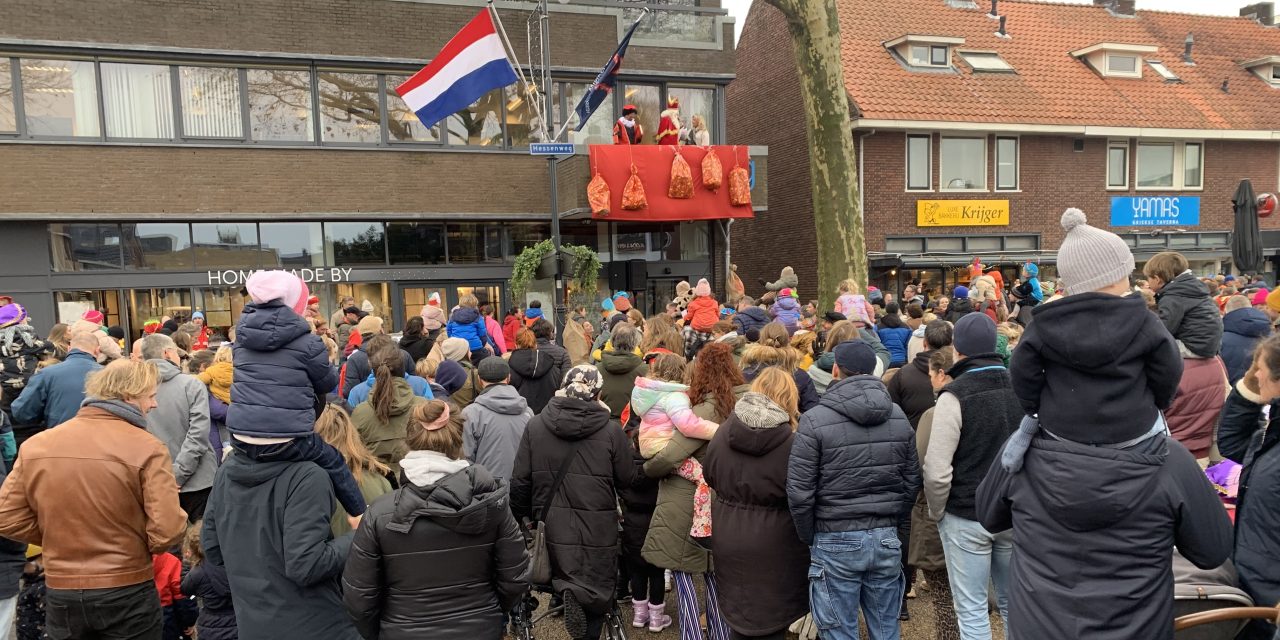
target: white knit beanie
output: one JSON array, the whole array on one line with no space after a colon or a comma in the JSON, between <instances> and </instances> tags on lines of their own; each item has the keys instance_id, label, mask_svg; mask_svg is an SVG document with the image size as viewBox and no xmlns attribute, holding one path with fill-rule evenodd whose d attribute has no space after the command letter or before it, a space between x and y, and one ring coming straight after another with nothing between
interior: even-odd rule
<instances>
[{"instance_id":1,"label":"white knit beanie","mask_svg":"<svg viewBox=\"0 0 1280 640\"><path fill-rule=\"evenodd\" d=\"M1057 271L1068 295L1091 292L1115 283L1131 275L1135 268L1135 261L1129 246L1116 234L1088 225L1085 214L1077 208L1068 208L1061 217L1061 225L1068 232L1057 254Z\"/></svg>"}]
</instances>

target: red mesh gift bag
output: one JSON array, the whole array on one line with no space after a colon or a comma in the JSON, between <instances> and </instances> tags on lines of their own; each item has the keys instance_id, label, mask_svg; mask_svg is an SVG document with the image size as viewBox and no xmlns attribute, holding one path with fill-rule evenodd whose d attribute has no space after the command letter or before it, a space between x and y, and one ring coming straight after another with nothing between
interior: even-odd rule
<instances>
[{"instance_id":1,"label":"red mesh gift bag","mask_svg":"<svg viewBox=\"0 0 1280 640\"><path fill-rule=\"evenodd\" d=\"M638 210L647 208L647 200L645 194L643 185L638 175L638 168L632 163L631 170L631 175L625 185L622 196L622 206L624 210Z\"/></svg>"},{"instance_id":2,"label":"red mesh gift bag","mask_svg":"<svg viewBox=\"0 0 1280 640\"><path fill-rule=\"evenodd\" d=\"M723 180L723 166L714 148L708 147L707 152L702 161L702 181L704 187L713 192L717 191L722 186Z\"/></svg>"},{"instance_id":3,"label":"red mesh gift bag","mask_svg":"<svg viewBox=\"0 0 1280 640\"><path fill-rule=\"evenodd\" d=\"M587 186L587 194L590 207L593 214L600 216L607 216L609 212L611 193L608 185L601 175L596 173Z\"/></svg>"},{"instance_id":4,"label":"red mesh gift bag","mask_svg":"<svg viewBox=\"0 0 1280 640\"><path fill-rule=\"evenodd\" d=\"M728 177L729 197L731 205L736 206L751 206L750 185L750 180L748 170L740 166L737 161L736 146L734 152L735 166L730 172Z\"/></svg>"},{"instance_id":5,"label":"red mesh gift bag","mask_svg":"<svg viewBox=\"0 0 1280 640\"><path fill-rule=\"evenodd\" d=\"M671 199L688 199L693 197L693 184L690 167L681 155L678 145L673 153L675 153L671 170L671 179L668 194Z\"/></svg>"}]
</instances>

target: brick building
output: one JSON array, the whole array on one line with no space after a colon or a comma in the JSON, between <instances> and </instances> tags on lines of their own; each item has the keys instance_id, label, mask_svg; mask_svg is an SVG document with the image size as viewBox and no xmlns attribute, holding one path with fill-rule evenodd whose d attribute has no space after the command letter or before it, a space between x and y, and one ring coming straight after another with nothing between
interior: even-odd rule
<instances>
[{"instance_id":1,"label":"brick building","mask_svg":"<svg viewBox=\"0 0 1280 640\"><path fill-rule=\"evenodd\" d=\"M1023 260L1039 260L1052 276L1055 251L1063 236L1058 217L1067 206L1083 208L1093 225L1110 228L1130 241L1140 262L1159 250L1175 249L1188 255L1196 269L1207 274L1229 268L1232 198L1241 180L1250 179L1256 192L1277 192L1280 170L1280 37L1270 2L1246 7L1238 18L1134 10L1132 0L1097 0L1094 6L1006 0L920 0L874 4L837 0L846 88L850 99L872 283L895 290L913 280L935 291L957 284L960 269L976 255L1012 275ZM748 16L738 47L737 77L727 91L730 139L769 145L771 206L768 215L734 226L736 246L780 245L785 250L733 255L745 282L772 279L788 263L801 274L801 293L817 272L805 124L794 63L776 47L789 36L782 14L759 1ZM1271 273L1280 265L1280 217L1261 220Z\"/></svg>"},{"instance_id":2,"label":"brick building","mask_svg":"<svg viewBox=\"0 0 1280 640\"><path fill-rule=\"evenodd\" d=\"M504 287L520 249L549 237L551 209L547 159L529 156L528 145L543 135L530 101L516 85L491 94L427 131L391 90L486 5L482 0L232 0L126 0L103 4L17 0L5 4L0 31L0 292L26 303L40 329L94 306L136 336L147 318L204 311L211 326L233 325L243 301L240 285L253 268L297 268L330 311L340 296L352 295L397 328L437 291L449 306L468 291L503 307L513 303ZM622 103L636 103L645 129L656 132L661 105L670 97L679 97L685 116L703 115L716 143L724 140L724 88L734 75L733 21L716 2L576 0L551 4L551 43L557 126L572 109L641 8L652 7L633 40L615 93L574 140L578 143L607 142ZM713 223L627 224L576 220L563 223L564 241L596 247L606 265L644 259L652 276L627 284L643 299L665 301L678 279L710 276L720 234ZM524 62L539 28L527 1L495 3L517 54ZM585 209L586 159L577 155L562 163L557 191L562 216ZM550 284L532 294L547 299Z\"/></svg>"}]
</instances>

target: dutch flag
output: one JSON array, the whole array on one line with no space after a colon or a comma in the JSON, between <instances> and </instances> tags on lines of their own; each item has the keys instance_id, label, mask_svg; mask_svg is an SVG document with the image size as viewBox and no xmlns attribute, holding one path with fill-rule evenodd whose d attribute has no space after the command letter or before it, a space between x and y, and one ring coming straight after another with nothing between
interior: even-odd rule
<instances>
[{"instance_id":1,"label":"dutch flag","mask_svg":"<svg viewBox=\"0 0 1280 640\"><path fill-rule=\"evenodd\" d=\"M493 89L505 87L518 81L495 27L490 12L486 8L458 32L429 64L394 90L414 112L424 125L429 128L454 113L463 110Z\"/></svg>"}]
</instances>

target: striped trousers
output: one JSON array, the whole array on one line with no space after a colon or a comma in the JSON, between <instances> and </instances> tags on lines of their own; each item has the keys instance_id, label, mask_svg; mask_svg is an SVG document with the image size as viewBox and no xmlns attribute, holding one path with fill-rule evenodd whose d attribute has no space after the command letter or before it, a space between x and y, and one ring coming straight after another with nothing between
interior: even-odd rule
<instances>
[{"instance_id":1,"label":"striped trousers","mask_svg":"<svg viewBox=\"0 0 1280 640\"><path fill-rule=\"evenodd\" d=\"M678 602L681 640L703 640L699 617L699 604L692 574L678 571L672 571ZM718 602L718 593L714 572L703 573L705 584L706 616L709 640L730 640L730 630L721 613Z\"/></svg>"}]
</instances>

